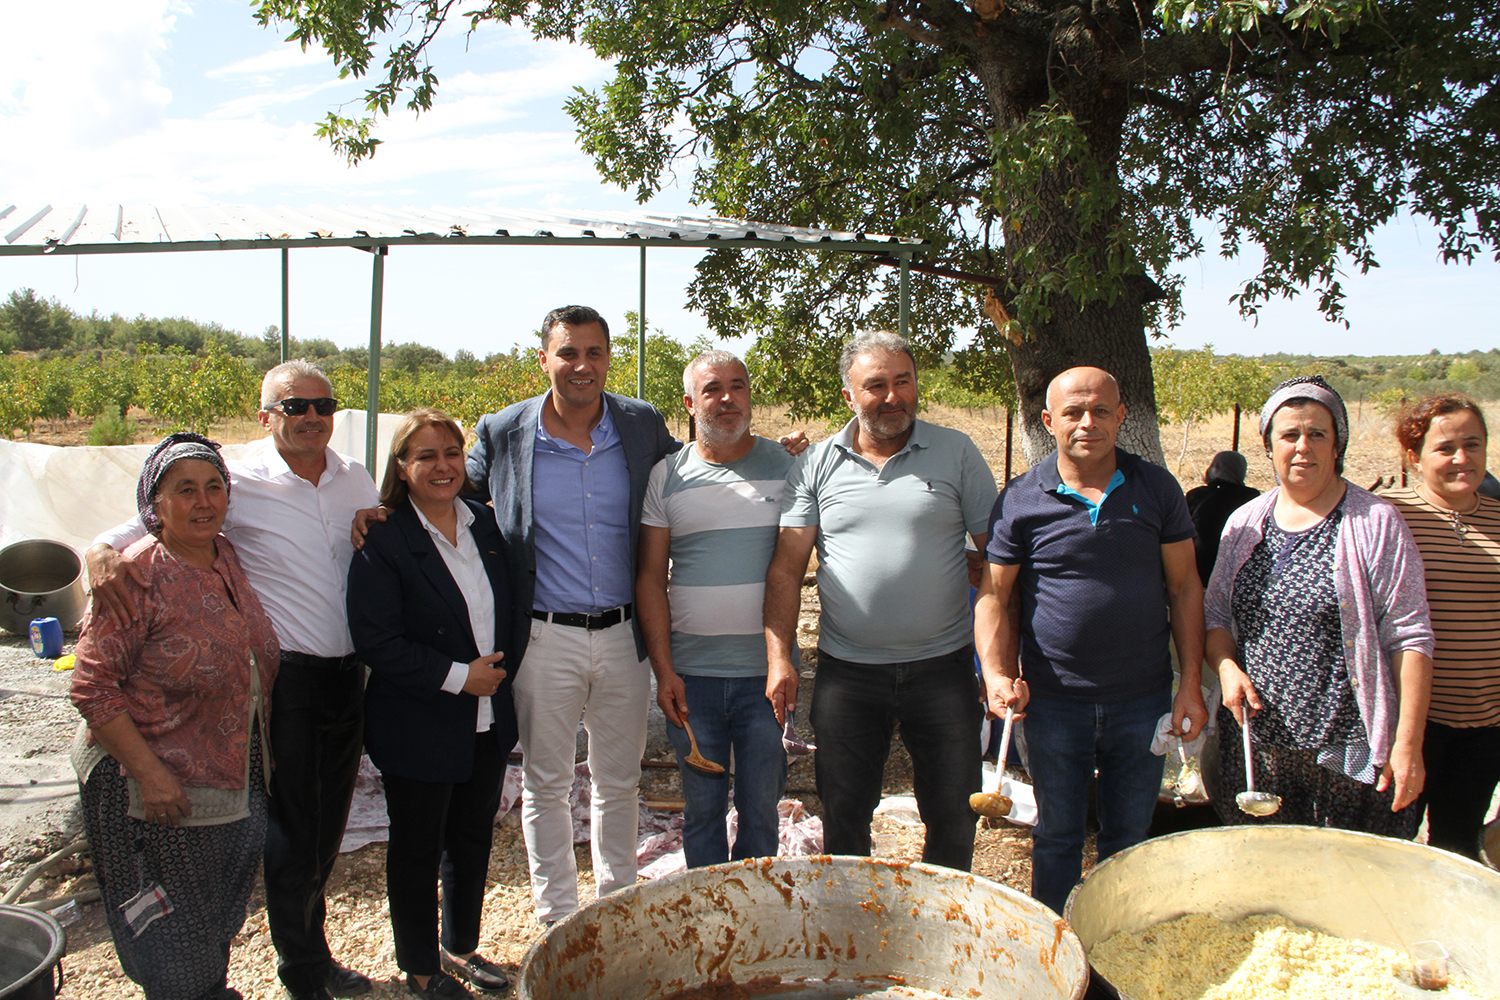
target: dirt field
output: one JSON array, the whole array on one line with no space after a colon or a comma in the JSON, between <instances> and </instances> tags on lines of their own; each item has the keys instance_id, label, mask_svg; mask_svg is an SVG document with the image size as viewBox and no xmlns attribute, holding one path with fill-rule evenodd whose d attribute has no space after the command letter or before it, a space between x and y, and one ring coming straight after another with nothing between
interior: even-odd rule
<instances>
[{"instance_id":1,"label":"dirt field","mask_svg":"<svg viewBox=\"0 0 1500 1000\"><path fill-rule=\"evenodd\" d=\"M7 735L0 756L15 776L1 779L0 810L9 810L39 782L26 776L27 760L63 753L77 720L64 695L66 679L39 666L23 640L5 635L0 641L0 723ZM329 935L339 959L376 979L375 998L407 996L394 962L384 890L385 846L376 843L341 858L329 891ZM524 846L513 818L496 830L481 950L515 973L526 949L542 932L531 915ZM81 919L68 928L67 981L60 995L79 1000L116 1000L141 994L121 973L98 902L81 907ZM0 884L8 888L27 865L70 840L77 824L67 816L70 777L48 771L44 792L58 798L45 829L0 826ZM252 1000L270 1000L284 996L275 979L275 956L269 940L260 894L232 951L230 982ZM1346 472L1353 482L1369 486L1379 476L1401 475L1396 450L1382 421L1368 408L1357 407L1349 414L1355 430ZM1025 830L1007 826L979 831L974 872L1026 891L1029 887L1029 837ZM1161 431L1168 462L1186 488L1197 484L1213 453L1230 446L1230 420L1222 418L1192 429L1184 457L1181 428L1167 426ZM928 420L962 429L973 437L999 478L1004 476L1005 412L935 409L924 415ZM55 898L85 889L93 882L86 857L67 861L33 886L23 899ZM1241 447L1250 459L1250 483L1263 489L1271 484L1269 465L1259 450L1253 417L1245 418ZM894 857L919 858L922 830L879 818L875 832L895 834ZM885 789L888 794L911 794L911 768L898 742L887 770ZM675 772L669 768L649 768L643 785L652 797L672 797ZM789 790L817 809L810 762L793 768ZM807 588L800 628L804 647L816 644L816 590ZM81 444L88 427L66 426L53 433L44 427L31 439L40 443ZM225 442L258 438L259 428L247 420L214 431ZM761 413L756 429L772 437L791 426L780 413ZM592 892L587 846L576 850L586 892ZM663 739L653 738L648 755L667 762L672 756ZM806 428L815 441L828 435L828 427ZM1017 443L1014 471L1025 468ZM151 441L154 434L143 429L139 442Z\"/></svg>"},{"instance_id":2,"label":"dirt field","mask_svg":"<svg viewBox=\"0 0 1500 1000\"><path fill-rule=\"evenodd\" d=\"M1389 420L1359 400L1349 406L1352 439L1346 462L1346 477L1359 485L1369 487L1379 477L1400 479L1402 472L1399 453L1391 433ZM1202 474L1217 451L1229 449L1233 438L1233 418L1222 415L1188 429L1184 451L1184 428L1176 423L1163 426L1160 431L1166 465L1187 489L1202 484ZM976 442L998 479L1003 481L1005 472L1005 411L1001 409L968 409L933 407L922 414L924 419L964 431ZM1240 449L1249 461L1248 484L1263 490L1274 484L1269 460L1265 458L1257 431L1258 414L1245 414L1241 420ZM783 407L757 408L755 427L758 433L774 437L793 430L804 430L813 441L821 440L842 425L788 420ZM57 424L39 423L29 440L36 443L67 446L85 444L89 421L68 421ZM240 420L216 426L210 435L225 444L256 440L264 434L254 420ZM133 410L129 418L140 423L136 443L145 444L159 439L163 431L153 420ZM1014 441L1012 475L1021 473L1026 467L1019 434ZM1500 428L1500 404L1486 403L1484 407L1489 423ZM1491 444L1491 470L1500 465L1500 444ZM674 433L685 438L686 422L670 422Z\"/></svg>"}]
</instances>

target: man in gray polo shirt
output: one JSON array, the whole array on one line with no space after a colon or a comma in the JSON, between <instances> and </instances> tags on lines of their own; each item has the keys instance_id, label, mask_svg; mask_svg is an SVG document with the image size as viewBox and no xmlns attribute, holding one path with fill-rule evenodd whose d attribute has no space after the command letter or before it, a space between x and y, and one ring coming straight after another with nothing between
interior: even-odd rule
<instances>
[{"instance_id":1,"label":"man in gray polo shirt","mask_svg":"<svg viewBox=\"0 0 1500 1000\"><path fill-rule=\"evenodd\" d=\"M795 640L801 581L814 545L819 553L818 583L821 608L818 668L811 718L817 739L816 778L824 809L825 849L832 854L869 855L871 819L879 798L893 727L897 722L914 767L914 790L927 831L922 860L965 871L971 866L975 821L967 797L981 786L978 737L983 715L973 657L968 588L980 561L964 552L967 534L983 552L989 511L997 495L995 480L974 443L960 432L918 420L917 368L907 342L889 332L856 336L845 346L840 364L845 399L856 416L835 436L809 449L787 477L777 547L766 581L764 618L768 650L767 695L781 720L796 704L799 656Z\"/></svg>"}]
</instances>

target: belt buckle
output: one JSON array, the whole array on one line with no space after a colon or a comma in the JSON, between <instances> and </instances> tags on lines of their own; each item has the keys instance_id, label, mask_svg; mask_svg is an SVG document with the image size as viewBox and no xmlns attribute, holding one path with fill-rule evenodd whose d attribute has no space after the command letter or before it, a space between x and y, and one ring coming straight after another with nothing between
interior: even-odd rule
<instances>
[{"instance_id":1,"label":"belt buckle","mask_svg":"<svg viewBox=\"0 0 1500 1000\"><path fill-rule=\"evenodd\" d=\"M585 627L587 631L595 631L610 627L602 621L609 611L596 613L585 613Z\"/></svg>"}]
</instances>

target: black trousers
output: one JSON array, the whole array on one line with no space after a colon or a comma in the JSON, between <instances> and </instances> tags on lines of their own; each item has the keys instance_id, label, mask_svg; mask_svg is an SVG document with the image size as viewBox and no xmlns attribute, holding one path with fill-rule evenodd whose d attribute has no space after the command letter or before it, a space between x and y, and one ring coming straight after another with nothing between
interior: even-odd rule
<instances>
[{"instance_id":1,"label":"black trousers","mask_svg":"<svg viewBox=\"0 0 1500 1000\"><path fill-rule=\"evenodd\" d=\"M814 759L817 789L824 808L825 848L829 854L868 856L871 851L870 822L880 799L884 770L896 724L912 761L914 793L926 831L922 861L964 871L971 868L977 816L967 803L970 794L980 789L982 777L979 736L983 716L971 645L942 656L903 663L873 664L846 662L820 650L810 716L819 749Z\"/></svg>"},{"instance_id":2,"label":"black trousers","mask_svg":"<svg viewBox=\"0 0 1500 1000\"><path fill-rule=\"evenodd\" d=\"M1426 803L1429 844L1477 860L1480 837L1500 775L1500 726L1458 728L1431 721L1426 724L1423 750L1427 781L1419 805Z\"/></svg>"},{"instance_id":3,"label":"black trousers","mask_svg":"<svg viewBox=\"0 0 1500 1000\"><path fill-rule=\"evenodd\" d=\"M268 920L282 982L292 991L305 991L324 984L333 958L324 934L325 906L324 889L338 855L362 753L363 693L364 667L353 657L325 659L284 651L273 690L269 732L274 764L264 865Z\"/></svg>"},{"instance_id":4,"label":"black trousers","mask_svg":"<svg viewBox=\"0 0 1500 1000\"><path fill-rule=\"evenodd\" d=\"M450 953L463 955L477 949L493 833L510 746L501 746L493 732L478 734L471 777L460 785L421 781L388 772L382 772L390 825L387 853L387 888L398 968L411 975L430 976L440 971L437 885L440 877L442 889L441 916L442 944Z\"/></svg>"}]
</instances>

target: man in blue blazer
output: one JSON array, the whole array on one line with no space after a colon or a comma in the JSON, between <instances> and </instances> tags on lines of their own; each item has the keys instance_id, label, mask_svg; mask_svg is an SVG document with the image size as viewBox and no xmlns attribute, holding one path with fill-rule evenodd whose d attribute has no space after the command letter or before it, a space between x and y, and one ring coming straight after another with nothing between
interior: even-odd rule
<instances>
[{"instance_id":1,"label":"man in blue blazer","mask_svg":"<svg viewBox=\"0 0 1500 1000\"><path fill-rule=\"evenodd\" d=\"M579 907L569 794L573 782L577 724L581 712L589 735L593 868L599 897L635 882L640 761L645 745L651 675L632 605L640 515L649 475L657 461L681 447L651 404L603 391L611 357L607 322L591 307L567 306L551 311L543 321L538 359L551 384L551 391L481 418L466 467L481 500L490 499L508 550L516 616L513 688L525 777L522 815L536 914L543 923L555 922Z\"/></svg>"}]
</instances>

